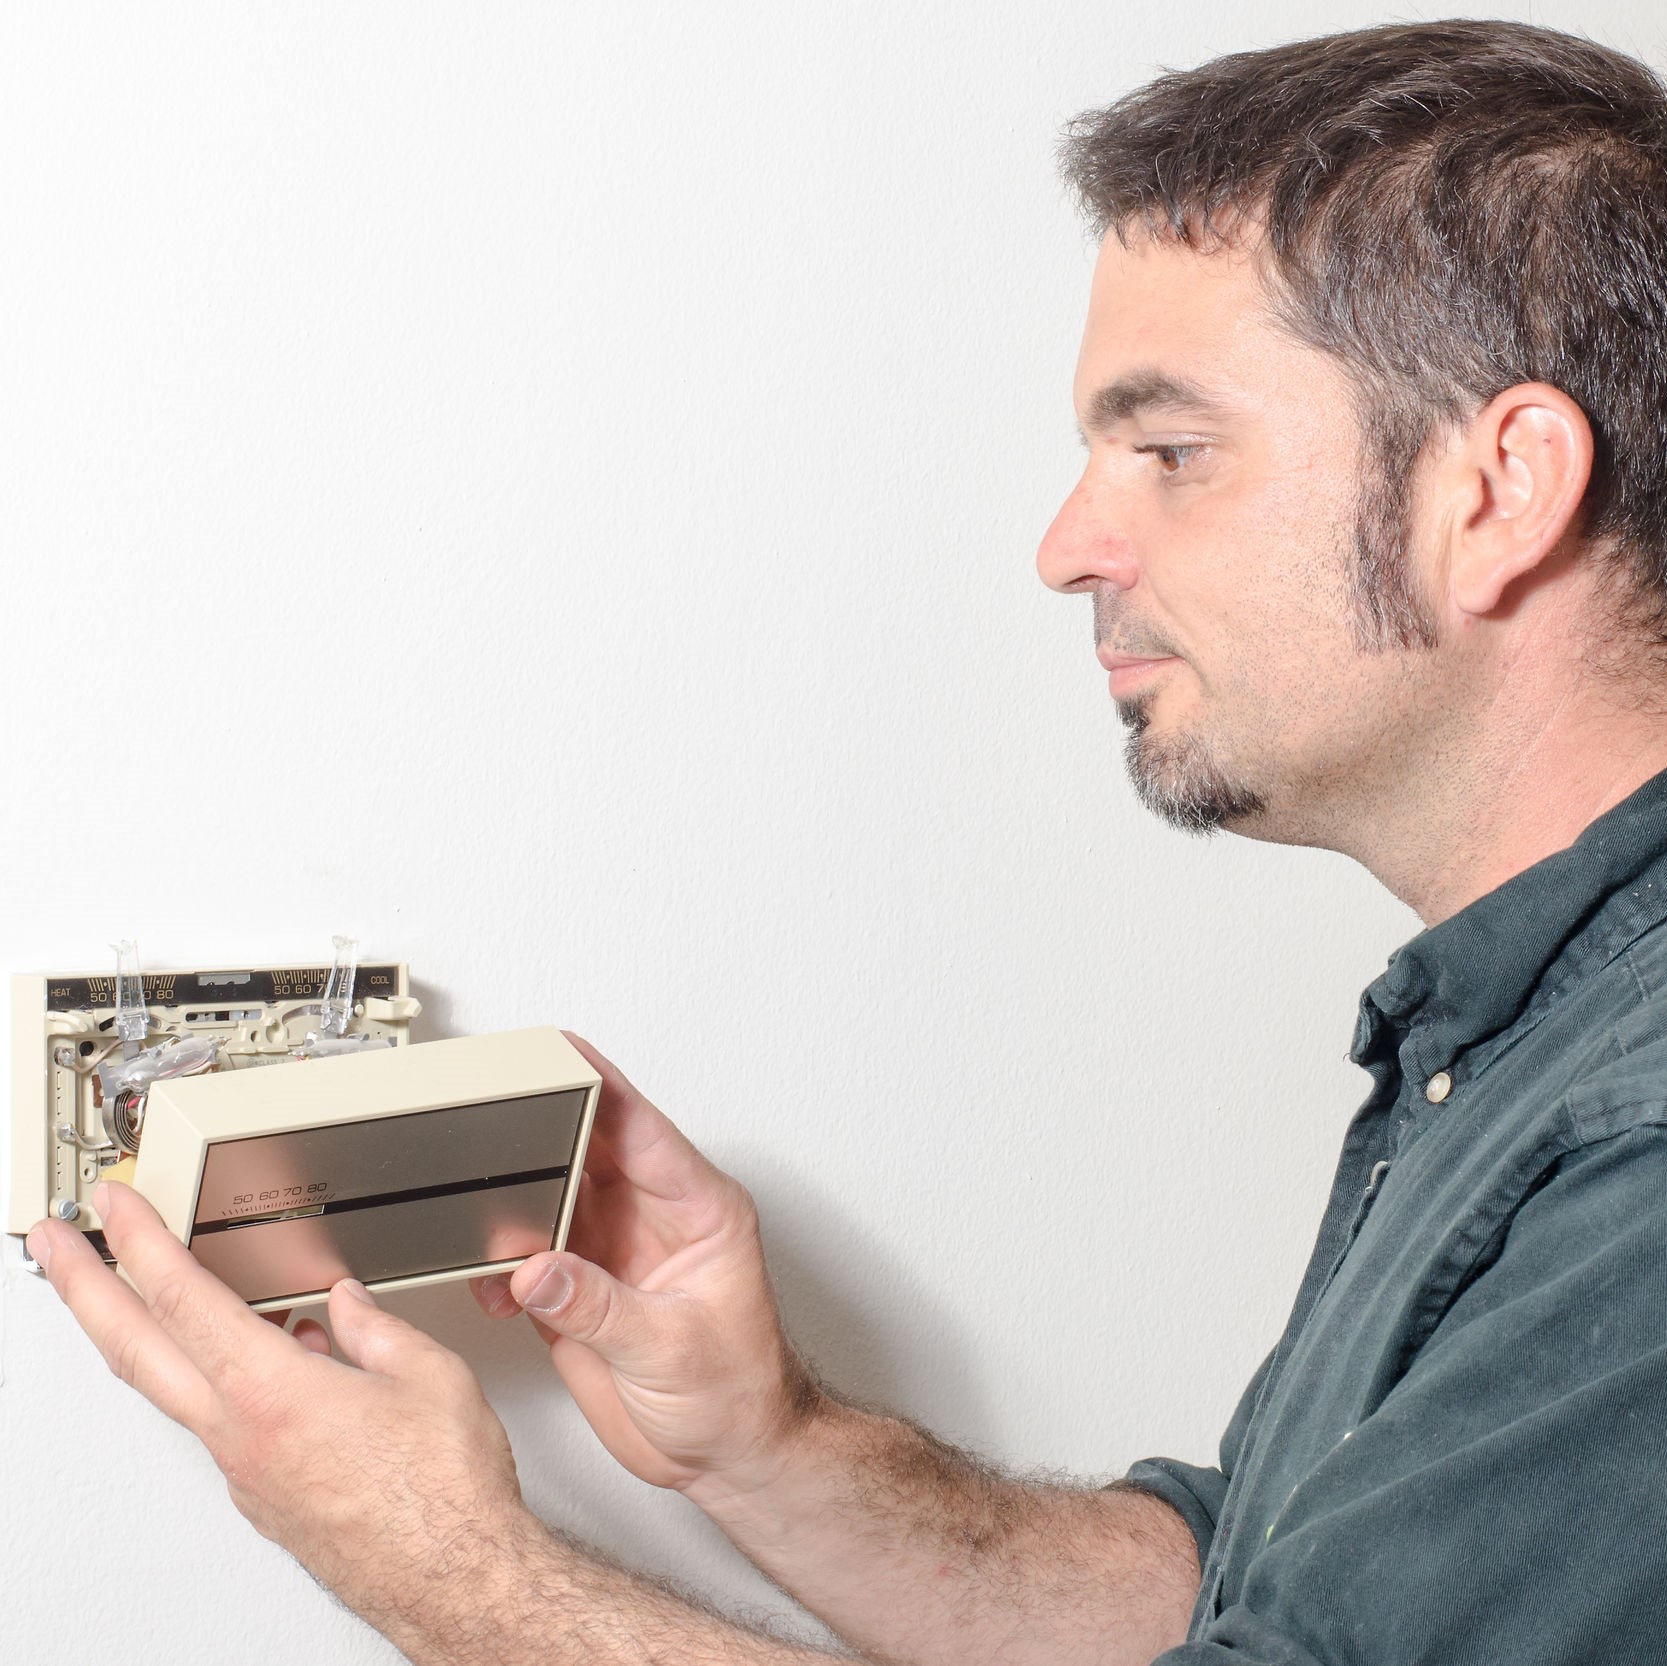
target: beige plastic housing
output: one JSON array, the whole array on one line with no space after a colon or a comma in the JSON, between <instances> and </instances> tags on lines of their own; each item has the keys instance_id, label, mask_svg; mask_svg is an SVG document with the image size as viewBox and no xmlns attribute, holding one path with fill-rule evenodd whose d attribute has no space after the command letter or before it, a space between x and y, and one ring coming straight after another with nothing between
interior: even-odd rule
<instances>
[{"instance_id":1,"label":"beige plastic housing","mask_svg":"<svg viewBox=\"0 0 1667 1666\"><path fill-rule=\"evenodd\" d=\"M557 1028L549 1027L454 1039L297 1063L281 1069L226 1072L158 1083L150 1090L134 1183L195 1255L261 1311L321 1301L336 1278L354 1275L374 1291L403 1288L511 1269L531 1254L565 1243L600 1086L598 1075Z\"/></svg>"},{"instance_id":2,"label":"beige plastic housing","mask_svg":"<svg viewBox=\"0 0 1667 1666\"><path fill-rule=\"evenodd\" d=\"M100 1179L133 1180L135 1156L111 1142L103 1125L98 1066L118 1050L115 980L108 972L17 973L11 977L10 1170L5 1231L21 1235L49 1213L71 1222L101 1244L101 1223L91 1197ZM142 978L150 1026L146 1050L185 1034L217 1043L220 1073L299 1068L292 1056L320 1021L320 1005L330 971L329 965L243 963L236 967L151 969ZM402 963L370 961L359 965L349 1032L398 1049L408 1044L411 1024L421 1010Z\"/></svg>"}]
</instances>

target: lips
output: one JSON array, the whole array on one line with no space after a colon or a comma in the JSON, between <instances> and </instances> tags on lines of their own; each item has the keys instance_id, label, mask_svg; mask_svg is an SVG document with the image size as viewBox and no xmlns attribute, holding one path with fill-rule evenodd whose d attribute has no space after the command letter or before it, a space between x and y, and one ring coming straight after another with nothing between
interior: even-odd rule
<instances>
[{"instance_id":1,"label":"lips","mask_svg":"<svg viewBox=\"0 0 1667 1666\"><path fill-rule=\"evenodd\" d=\"M1139 656L1112 653L1100 648L1096 656L1104 669L1110 672L1165 663L1176 656L1166 655Z\"/></svg>"},{"instance_id":2,"label":"lips","mask_svg":"<svg viewBox=\"0 0 1667 1666\"><path fill-rule=\"evenodd\" d=\"M1113 698L1125 699L1162 668L1178 663L1177 656L1170 655L1147 657L1110 653L1101 648L1096 655L1107 672L1109 689Z\"/></svg>"}]
</instances>

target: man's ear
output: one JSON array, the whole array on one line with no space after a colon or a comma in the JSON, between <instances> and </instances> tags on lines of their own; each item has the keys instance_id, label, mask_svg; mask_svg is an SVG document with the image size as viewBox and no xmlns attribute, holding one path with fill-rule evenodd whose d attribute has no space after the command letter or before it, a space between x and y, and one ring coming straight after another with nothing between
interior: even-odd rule
<instances>
[{"instance_id":1,"label":"man's ear","mask_svg":"<svg viewBox=\"0 0 1667 1666\"><path fill-rule=\"evenodd\" d=\"M1562 543L1578 515L1592 471L1593 443L1590 425L1582 409L1562 391L1544 383L1513 385L1493 399L1472 419L1449 458L1453 491L1449 575L1453 602L1463 613L1479 618L1495 611L1511 584L1538 569Z\"/></svg>"}]
</instances>

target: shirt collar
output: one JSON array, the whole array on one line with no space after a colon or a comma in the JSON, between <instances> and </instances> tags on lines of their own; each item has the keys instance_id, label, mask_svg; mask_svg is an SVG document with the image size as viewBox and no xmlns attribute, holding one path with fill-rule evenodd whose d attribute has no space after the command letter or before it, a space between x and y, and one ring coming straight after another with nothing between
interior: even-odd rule
<instances>
[{"instance_id":1,"label":"shirt collar","mask_svg":"<svg viewBox=\"0 0 1667 1666\"><path fill-rule=\"evenodd\" d=\"M1540 861L1406 944L1391 957L1384 973L1365 991L1351 1058L1364 1065L1385 1020L1403 1037L1417 1032L1416 1053L1428 1069L1442 1067L1466 1049L1512 1025L1528 1008L1538 990L1563 983L1550 972L1582 972L1607 961L1642 930L1667 916L1667 774L1664 770L1590 825L1571 846Z\"/></svg>"}]
</instances>

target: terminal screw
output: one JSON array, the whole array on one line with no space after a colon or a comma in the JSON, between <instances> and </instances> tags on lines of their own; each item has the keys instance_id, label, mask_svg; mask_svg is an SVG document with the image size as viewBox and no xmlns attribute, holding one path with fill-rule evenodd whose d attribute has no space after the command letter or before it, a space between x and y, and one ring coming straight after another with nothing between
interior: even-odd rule
<instances>
[{"instance_id":1,"label":"terminal screw","mask_svg":"<svg viewBox=\"0 0 1667 1666\"><path fill-rule=\"evenodd\" d=\"M80 1210L79 1204L73 1199L65 1198L59 1200L54 1207L54 1213L59 1219L67 1222L75 1220L79 1216Z\"/></svg>"}]
</instances>

